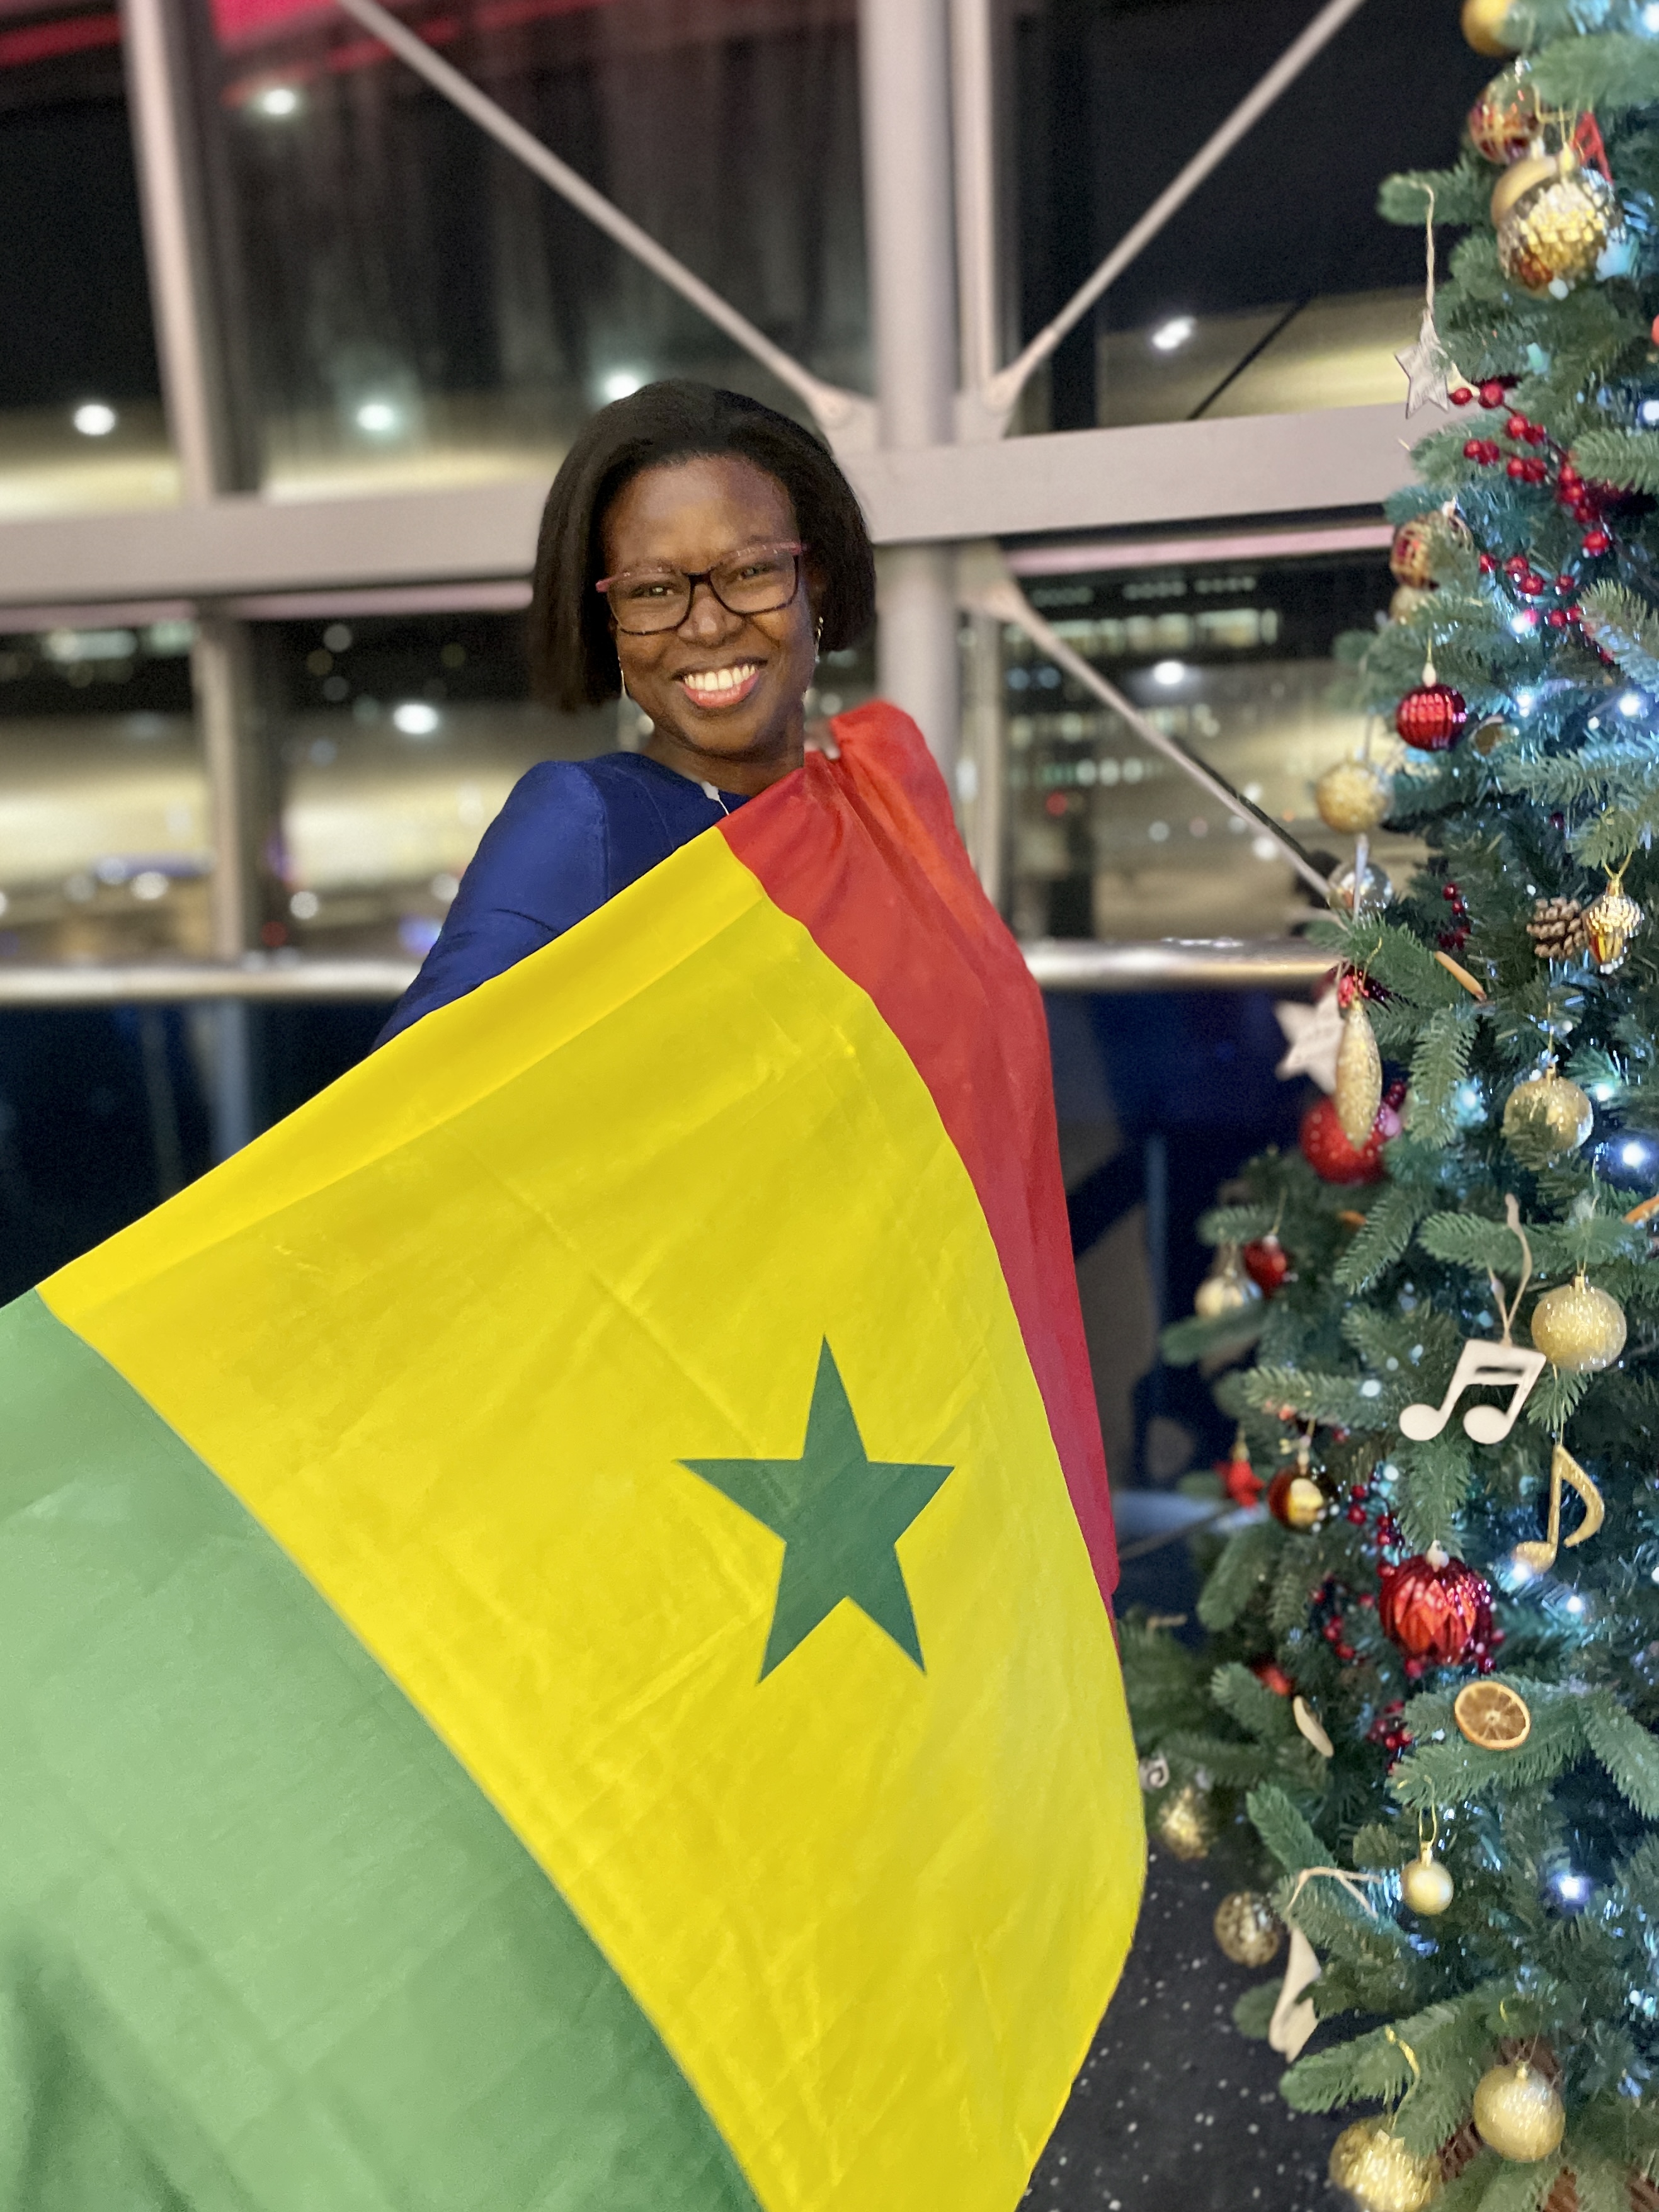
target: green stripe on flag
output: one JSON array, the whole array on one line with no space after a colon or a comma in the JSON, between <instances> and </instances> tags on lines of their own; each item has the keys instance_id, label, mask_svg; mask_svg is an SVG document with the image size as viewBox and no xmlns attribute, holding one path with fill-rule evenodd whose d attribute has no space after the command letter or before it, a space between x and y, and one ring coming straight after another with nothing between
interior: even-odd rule
<instances>
[{"instance_id":1,"label":"green stripe on flag","mask_svg":"<svg viewBox=\"0 0 1659 2212\"><path fill-rule=\"evenodd\" d=\"M16 2212L757 2212L756 2201L670 2055L561 1898L429 1729L243 1508L112 1370L29 1296L0 1316L0 2208Z\"/></svg>"}]
</instances>

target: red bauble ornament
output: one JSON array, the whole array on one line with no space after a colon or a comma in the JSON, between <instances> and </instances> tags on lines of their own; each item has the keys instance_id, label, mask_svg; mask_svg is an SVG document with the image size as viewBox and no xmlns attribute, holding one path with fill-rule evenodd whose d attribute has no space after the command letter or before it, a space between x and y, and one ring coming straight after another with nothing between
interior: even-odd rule
<instances>
[{"instance_id":1,"label":"red bauble ornament","mask_svg":"<svg viewBox=\"0 0 1659 2212\"><path fill-rule=\"evenodd\" d=\"M1611 550L1612 540L1608 533L1598 528L1588 533L1581 543L1585 555L1591 557L1601 556Z\"/></svg>"},{"instance_id":2,"label":"red bauble ornament","mask_svg":"<svg viewBox=\"0 0 1659 2212\"><path fill-rule=\"evenodd\" d=\"M1343 1131L1332 1098L1321 1098L1310 1108L1301 1124L1299 1141L1304 1155L1323 1181L1340 1185L1370 1183L1382 1179L1383 1171L1381 1146L1400 1133L1401 1124L1397 1111L1386 1102L1379 1107L1371 1134L1362 1148L1352 1146Z\"/></svg>"},{"instance_id":3,"label":"red bauble ornament","mask_svg":"<svg viewBox=\"0 0 1659 2212\"><path fill-rule=\"evenodd\" d=\"M1252 1508L1260 1503L1265 1486L1255 1471L1248 1456L1238 1455L1217 1465L1217 1472L1224 1493L1231 1504L1240 1508Z\"/></svg>"},{"instance_id":4,"label":"red bauble ornament","mask_svg":"<svg viewBox=\"0 0 1659 2212\"><path fill-rule=\"evenodd\" d=\"M1507 380L1492 379L1483 381L1478 387L1479 397L1481 406L1488 410L1495 410L1506 404Z\"/></svg>"},{"instance_id":5,"label":"red bauble ornament","mask_svg":"<svg viewBox=\"0 0 1659 2212\"><path fill-rule=\"evenodd\" d=\"M1448 396L1449 403L1454 406L1462 407L1468 405L1474 397L1474 392L1468 386L1457 386L1451 389Z\"/></svg>"},{"instance_id":6,"label":"red bauble ornament","mask_svg":"<svg viewBox=\"0 0 1659 2212\"><path fill-rule=\"evenodd\" d=\"M1378 1618L1384 1631L1411 1661L1449 1664L1458 1662L1473 1644L1484 1647L1492 1632L1491 1590L1485 1579L1459 1559L1450 1558L1437 1546L1392 1569L1383 1568Z\"/></svg>"},{"instance_id":7,"label":"red bauble ornament","mask_svg":"<svg viewBox=\"0 0 1659 2212\"><path fill-rule=\"evenodd\" d=\"M1251 1670L1261 1682L1276 1694L1285 1697L1293 1696L1295 1690L1294 1682L1273 1660L1264 1658L1252 1663Z\"/></svg>"},{"instance_id":8,"label":"red bauble ornament","mask_svg":"<svg viewBox=\"0 0 1659 2212\"><path fill-rule=\"evenodd\" d=\"M1505 462L1506 474L1511 480L1521 481L1525 479L1527 471L1527 462L1520 456L1512 456Z\"/></svg>"},{"instance_id":9,"label":"red bauble ornament","mask_svg":"<svg viewBox=\"0 0 1659 2212\"><path fill-rule=\"evenodd\" d=\"M1266 1296L1272 1297L1284 1284L1289 1275L1289 1259L1276 1233L1270 1231L1265 1237L1248 1243L1243 1247L1239 1256L1246 1273L1255 1282Z\"/></svg>"},{"instance_id":10,"label":"red bauble ornament","mask_svg":"<svg viewBox=\"0 0 1659 2212\"><path fill-rule=\"evenodd\" d=\"M1462 734L1468 721L1468 707L1462 695L1448 684L1437 684L1420 685L1405 696L1396 710L1396 730L1407 744L1426 752L1449 750Z\"/></svg>"}]
</instances>

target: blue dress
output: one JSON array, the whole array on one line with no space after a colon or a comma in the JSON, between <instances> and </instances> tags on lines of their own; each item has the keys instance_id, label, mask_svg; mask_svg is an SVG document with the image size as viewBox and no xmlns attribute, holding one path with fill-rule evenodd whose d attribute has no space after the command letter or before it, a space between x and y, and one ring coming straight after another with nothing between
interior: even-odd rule
<instances>
[{"instance_id":1,"label":"blue dress","mask_svg":"<svg viewBox=\"0 0 1659 2212\"><path fill-rule=\"evenodd\" d=\"M582 762L540 763L520 779L468 866L440 936L376 1041L381 1044L435 1008L459 998L559 936L744 801L738 793L709 797L704 787L642 754L619 752Z\"/></svg>"}]
</instances>

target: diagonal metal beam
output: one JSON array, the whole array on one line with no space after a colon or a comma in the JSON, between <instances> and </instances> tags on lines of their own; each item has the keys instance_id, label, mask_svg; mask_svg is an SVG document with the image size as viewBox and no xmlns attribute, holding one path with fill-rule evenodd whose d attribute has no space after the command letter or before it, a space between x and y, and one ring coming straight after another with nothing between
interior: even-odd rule
<instances>
[{"instance_id":1,"label":"diagonal metal beam","mask_svg":"<svg viewBox=\"0 0 1659 2212\"><path fill-rule=\"evenodd\" d=\"M963 397L978 402L976 422L967 407L963 426L982 437L1000 436L1026 381L1254 125L1364 3L1364 0L1327 0L1327 4L1128 232L1056 316L1028 344L1016 360Z\"/></svg>"},{"instance_id":2,"label":"diagonal metal beam","mask_svg":"<svg viewBox=\"0 0 1659 2212\"><path fill-rule=\"evenodd\" d=\"M1328 903L1330 884L1295 838L1178 739L1162 730L1090 663L1066 643L1036 611L1006 568L999 575L988 560L977 570L964 560L959 580L959 599L969 611L988 615L1021 629L1048 657L1120 717L1150 749L1160 754L1248 826L1270 837L1304 881Z\"/></svg>"},{"instance_id":3,"label":"diagonal metal beam","mask_svg":"<svg viewBox=\"0 0 1659 2212\"><path fill-rule=\"evenodd\" d=\"M812 374L549 149L417 34L375 0L338 0L338 4L448 100L645 267L668 284L803 400L836 452L866 449L875 444L874 403Z\"/></svg>"}]
</instances>

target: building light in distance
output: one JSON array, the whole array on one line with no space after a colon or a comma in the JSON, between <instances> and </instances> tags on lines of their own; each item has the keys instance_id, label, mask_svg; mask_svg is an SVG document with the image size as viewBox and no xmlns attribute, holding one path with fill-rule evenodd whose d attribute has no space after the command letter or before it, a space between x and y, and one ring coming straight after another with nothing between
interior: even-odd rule
<instances>
[{"instance_id":1,"label":"building light in distance","mask_svg":"<svg viewBox=\"0 0 1659 2212\"><path fill-rule=\"evenodd\" d=\"M1154 349L1165 354L1172 353L1186 344L1195 335L1196 319L1189 315L1178 315L1167 319L1153 330L1150 337L1150 343Z\"/></svg>"},{"instance_id":2,"label":"building light in distance","mask_svg":"<svg viewBox=\"0 0 1659 2212\"><path fill-rule=\"evenodd\" d=\"M102 401L90 400L77 405L72 415L73 428L82 435L95 438L106 436L116 428L118 419L116 410Z\"/></svg>"},{"instance_id":3,"label":"building light in distance","mask_svg":"<svg viewBox=\"0 0 1659 2212\"><path fill-rule=\"evenodd\" d=\"M1170 689L1179 686L1190 673L1186 665L1178 659L1164 659L1155 664L1151 672L1153 682L1162 688Z\"/></svg>"},{"instance_id":4,"label":"building light in distance","mask_svg":"<svg viewBox=\"0 0 1659 2212\"><path fill-rule=\"evenodd\" d=\"M404 735L420 737L432 736L439 728L441 718L437 709L427 702L411 701L400 703L393 710L392 718L395 727Z\"/></svg>"}]
</instances>

